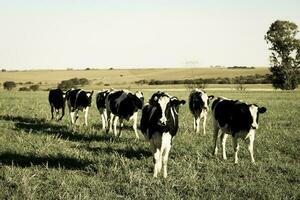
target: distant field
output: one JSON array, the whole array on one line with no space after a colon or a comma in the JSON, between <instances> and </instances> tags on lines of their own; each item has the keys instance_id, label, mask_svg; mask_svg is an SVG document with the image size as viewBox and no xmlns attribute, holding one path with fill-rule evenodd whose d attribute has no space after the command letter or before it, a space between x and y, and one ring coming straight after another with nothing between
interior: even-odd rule
<instances>
[{"instance_id":1,"label":"distant field","mask_svg":"<svg viewBox=\"0 0 300 200\"><path fill-rule=\"evenodd\" d=\"M227 91L209 91L209 94L243 100L267 107L268 111L260 117L260 126L257 132L254 147L254 154L256 161L256 165L251 164L247 146L244 142L240 141L239 162L238 166L233 163L233 152L230 137L227 143L228 161L223 161L220 154L216 157L212 156L212 134L211 113L208 118L207 135L192 133L192 117L186 104L180 108L179 131L173 142L168 165L169 176L166 180L161 177L153 179L153 160L148 143L142 139L137 142L128 122L121 138L117 139L102 131L99 114L96 108L94 98L90 111L88 127L82 126L83 117L81 112L79 119L79 126L75 128L70 127L70 119L67 113L61 122L50 121L50 110L47 99L48 93L43 91L35 92L0 92L0 199L290 199L296 200L300 198L300 131L299 127L300 115L300 92L262 91ZM184 90L175 91L173 87L168 90L171 94L187 100L188 92ZM148 100L153 91L144 90L145 99Z\"/></svg>"},{"instance_id":2,"label":"distant field","mask_svg":"<svg viewBox=\"0 0 300 200\"><path fill-rule=\"evenodd\" d=\"M77 77L78 78L86 78L92 81L92 86L95 85L108 84L114 86L125 87L132 86L132 83L139 80L149 80L153 79L160 80L180 80L185 79L208 78L226 77L230 78L242 75L244 76L249 75L261 74L265 74L269 73L268 68L242 69L211 68L172 68L168 69L118 69L110 70L106 69L96 70L44 70L36 71L0 72L0 83L10 80L11 81L20 82L24 83L30 81L34 83L41 83L45 86L53 87L63 80L65 80Z\"/></svg>"}]
</instances>

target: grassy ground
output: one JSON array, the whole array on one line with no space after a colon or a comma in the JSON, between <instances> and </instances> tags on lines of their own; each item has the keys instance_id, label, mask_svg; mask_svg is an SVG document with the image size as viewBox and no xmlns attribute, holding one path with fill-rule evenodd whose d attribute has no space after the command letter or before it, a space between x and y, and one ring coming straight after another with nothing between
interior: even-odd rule
<instances>
[{"instance_id":1,"label":"grassy ground","mask_svg":"<svg viewBox=\"0 0 300 200\"><path fill-rule=\"evenodd\" d=\"M161 198L166 199L300 199L300 132L299 128L300 112L300 92L250 91L245 92L231 91L211 91L210 94L240 99L266 106L268 111L260 117L260 127L257 132L254 149L256 165L251 164L246 144L242 142L239 154L240 162L237 166L233 164L233 152L230 138L227 143L228 161L223 161L220 154L216 157L212 157L212 140L211 117L209 117L207 135L192 133L192 117L186 104L180 111L180 129L171 149L169 163L169 175L167 179L160 177L156 179L152 178L152 156L149 150L149 145L145 140L136 141L133 131L129 128L124 131L122 138L114 139L111 134L107 134L101 131L100 117L93 102L89 118L89 126L85 127L81 125L74 128L70 126L68 114L61 122L50 121L50 110L47 100L47 92L0 92L0 199L157 199ZM183 91L169 92L187 100L188 92ZM146 100L151 95L151 91L145 91ZM84 123L82 114L79 119L79 124Z\"/></svg>"}]
</instances>

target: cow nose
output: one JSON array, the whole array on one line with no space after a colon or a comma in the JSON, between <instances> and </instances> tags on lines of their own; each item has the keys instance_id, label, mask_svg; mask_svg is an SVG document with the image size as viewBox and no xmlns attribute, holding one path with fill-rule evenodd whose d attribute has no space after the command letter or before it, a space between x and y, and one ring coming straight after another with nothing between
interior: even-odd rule
<instances>
[{"instance_id":1,"label":"cow nose","mask_svg":"<svg viewBox=\"0 0 300 200\"><path fill-rule=\"evenodd\" d=\"M160 121L160 125L165 126L166 126L167 119L165 118L161 118L163 119L160 119L159 123Z\"/></svg>"},{"instance_id":2,"label":"cow nose","mask_svg":"<svg viewBox=\"0 0 300 200\"><path fill-rule=\"evenodd\" d=\"M251 125L252 130L253 129L257 129L259 127L256 125Z\"/></svg>"}]
</instances>

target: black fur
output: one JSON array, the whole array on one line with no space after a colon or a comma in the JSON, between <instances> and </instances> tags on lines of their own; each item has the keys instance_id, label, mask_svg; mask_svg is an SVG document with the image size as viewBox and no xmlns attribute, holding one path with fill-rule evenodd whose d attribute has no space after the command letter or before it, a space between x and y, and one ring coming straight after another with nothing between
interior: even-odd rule
<instances>
[{"instance_id":1,"label":"black fur","mask_svg":"<svg viewBox=\"0 0 300 200\"><path fill-rule=\"evenodd\" d=\"M102 108L105 108L105 100L107 96L109 93L109 91L107 90L105 91L99 92L96 97L96 105L98 109L98 110Z\"/></svg>"},{"instance_id":2,"label":"black fur","mask_svg":"<svg viewBox=\"0 0 300 200\"><path fill-rule=\"evenodd\" d=\"M68 90L66 94L66 97L67 101L70 103L72 110L70 111L74 112L76 109L90 107L91 105L93 91L91 92L84 91L80 89L71 89L73 90ZM90 93L90 96L86 95L89 93Z\"/></svg>"},{"instance_id":3,"label":"black fur","mask_svg":"<svg viewBox=\"0 0 300 200\"><path fill-rule=\"evenodd\" d=\"M142 109L144 102L144 98L139 98L134 94L130 93L126 93L122 90L108 94L110 95L107 96L108 104L109 108L112 113L120 118L128 120L134 113L138 111L138 109Z\"/></svg>"},{"instance_id":4,"label":"black fur","mask_svg":"<svg viewBox=\"0 0 300 200\"><path fill-rule=\"evenodd\" d=\"M66 98L64 98L64 94L62 90L60 89L53 89L49 91L49 95L48 98L51 108L51 113L52 117L51 119L55 118L54 117L53 113L55 108L57 110L62 109L62 116L58 119L61 120L63 118L65 110L65 102Z\"/></svg>"},{"instance_id":5,"label":"black fur","mask_svg":"<svg viewBox=\"0 0 300 200\"><path fill-rule=\"evenodd\" d=\"M214 117L220 126L220 127L224 127L226 126L230 133L234 136L237 132L241 131L245 131L249 132L251 128L251 124L253 123L253 119L250 112L249 107L253 104L247 104L243 102L236 100L230 100L218 98L213 103L212 108L214 113ZM263 107L259 108L258 109L257 118L257 122L258 124L259 113L264 113L267 109Z\"/></svg>"}]
</instances>

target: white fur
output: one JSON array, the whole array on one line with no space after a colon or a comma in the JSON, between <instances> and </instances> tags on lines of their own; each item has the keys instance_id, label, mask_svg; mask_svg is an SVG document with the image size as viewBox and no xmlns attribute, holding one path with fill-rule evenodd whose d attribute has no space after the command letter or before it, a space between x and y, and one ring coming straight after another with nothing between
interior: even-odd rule
<instances>
[{"instance_id":1,"label":"white fur","mask_svg":"<svg viewBox=\"0 0 300 200\"><path fill-rule=\"evenodd\" d=\"M163 175L165 179L167 176L167 165L169 154L169 152L171 148L171 141L172 137L169 132L166 132L161 135L157 132L155 133L154 133L151 139L151 144L153 151L155 163L154 166L154 172L153 176L156 177L157 177L163 166Z\"/></svg>"},{"instance_id":2,"label":"white fur","mask_svg":"<svg viewBox=\"0 0 300 200\"><path fill-rule=\"evenodd\" d=\"M170 102L170 98L166 97L163 97L159 99L158 102L161 108L162 113L162 117L161 117L160 121L162 124L166 124L167 120L165 113L166 107L169 102Z\"/></svg>"},{"instance_id":3,"label":"white fur","mask_svg":"<svg viewBox=\"0 0 300 200\"><path fill-rule=\"evenodd\" d=\"M256 129L258 128L257 119L258 107L254 105L251 105L249 109L253 120L253 122L251 126Z\"/></svg>"}]
</instances>

